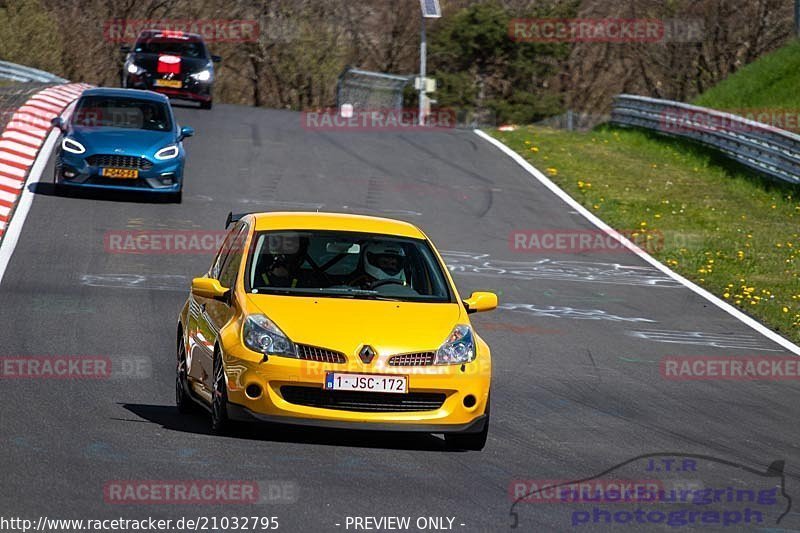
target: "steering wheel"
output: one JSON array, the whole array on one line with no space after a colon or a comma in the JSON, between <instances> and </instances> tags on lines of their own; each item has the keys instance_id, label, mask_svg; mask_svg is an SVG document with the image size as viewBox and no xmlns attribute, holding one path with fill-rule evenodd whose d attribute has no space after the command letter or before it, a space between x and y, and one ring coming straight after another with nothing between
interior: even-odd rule
<instances>
[{"instance_id":1,"label":"steering wheel","mask_svg":"<svg viewBox=\"0 0 800 533\"><path fill-rule=\"evenodd\" d=\"M380 280L373 282L370 286L371 290L384 285L391 284L405 285L405 282L397 279L393 279L389 278L389 279Z\"/></svg>"}]
</instances>

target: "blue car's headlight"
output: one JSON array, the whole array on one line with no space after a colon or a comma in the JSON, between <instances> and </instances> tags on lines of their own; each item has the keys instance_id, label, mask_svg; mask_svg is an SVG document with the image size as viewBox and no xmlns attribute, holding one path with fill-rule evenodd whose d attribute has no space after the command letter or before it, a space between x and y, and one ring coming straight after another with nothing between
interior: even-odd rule
<instances>
[{"instance_id":1,"label":"blue car's headlight","mask_svg":"<svg viewBox=\"0 0 800 533\"><path fill-rule=\"evenodd\" d=\"M289 357L297 357L295 346L293 342L279 329L277 325L264 315L259 314L255 314L247 317L244 323L243 330L243 336L244 344L250 349L259 353Z\"/></svg>"},{"instance_id":2,"label":"blue car's headlight","mask_svg":"<svg viewBox=\"0 0 800 533\"><path fill-rule=\"evenodd\" d=\"M86 152L85 148L82 144L75 140L65 136L62 140L61 146L63 150L71 153L78 154L82 154Z\"/></svg>"},{"instance_id":3,"label":"blue car's headlight","mask_svg":"<svg viewBox=\"0 0 800 533\"><path fill-rule=\"evenodd\" d=\"M176 158L179 154L179 150L178 145L174 144L158 150L155 154L155 159L160 160L168 160Z\"/></svg>"},{"instance_id":4,"label":"blue car's headlight","mask_svg":"<svg viewBox=\"0 0 800 533\"><path fill-rule=\"evenodd\" d=\"M446 364L460 364L470 362L475 359L476 353L472 331L469 325L457 325L450 334L449 336L436 352L435 363L439 365Z\"/></svg>"}]
</instances>

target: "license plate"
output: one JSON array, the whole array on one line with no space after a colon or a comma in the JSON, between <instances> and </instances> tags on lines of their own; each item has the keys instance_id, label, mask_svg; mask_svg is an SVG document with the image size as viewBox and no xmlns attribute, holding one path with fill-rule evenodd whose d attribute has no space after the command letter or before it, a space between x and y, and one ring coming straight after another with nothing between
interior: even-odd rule
<instances>
[{"instance_id":1,"label":"license plate","mask_svg":"<svg viewBox=\"0 0 800 533\"><path fill-rule=\"evenodd\" d=\"M326 375L325 390L332 390L359 391L377 392L396 393L400 394L407 393L407 376L394 376L370 374L362 374L340 373L329 372Z\"/></svg>"},{"instance_id":2,"label":"license plate","mask_svg":"<svg viewBox=\"0 0 800 533\"><path fill-rule=\"evenodd\" d=\"M111 178L134 179L138 178L138 169L108 168L103 168L101 172L102 176Z\"/></svg>"},{"instance_id":3,"label":"license plate","mask_svg":"<svg viewBox=\"0 0 800 533\"><path fill-rule=\"evenodd\" d=\"M178 80L174 80L156 79L155 82L155 86L159 87L180 88L182 87L182 81Z\"/></svg>"}]
</instances>

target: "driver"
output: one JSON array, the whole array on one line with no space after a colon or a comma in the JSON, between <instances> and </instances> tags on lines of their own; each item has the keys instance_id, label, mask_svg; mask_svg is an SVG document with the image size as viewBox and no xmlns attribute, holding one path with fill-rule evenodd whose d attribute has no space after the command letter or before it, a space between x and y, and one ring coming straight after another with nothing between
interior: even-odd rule
<instances>
[{"instance_id":1,"label":"driver","mask_svg":"<svg viewBox=\"0 0 800 533\"><path fill-rule=\"evenodd\" d=\"M395 280L397 284L406 285L406 256L405 251L401 245L390 242L379 241L368 244L365 248L364 255L364 273L351 284L367 288L371 288L388 280Z\"/></svg>"},{"instance_id":2,"label":"driver","mask_svg":"<svg viewBox=\"0 0 800 533\"><path fill-rule=\"evenodd\" d=\"M274 254L266 253L262 255L262 259L268 265L261 272L261 282L268 287L294 288L306 284L302 274L301 267L305 259L308 245L308 240L294 236L286 235L281 237L280 249L275 251L285 252Z\"/></svg>"}]
</instances>

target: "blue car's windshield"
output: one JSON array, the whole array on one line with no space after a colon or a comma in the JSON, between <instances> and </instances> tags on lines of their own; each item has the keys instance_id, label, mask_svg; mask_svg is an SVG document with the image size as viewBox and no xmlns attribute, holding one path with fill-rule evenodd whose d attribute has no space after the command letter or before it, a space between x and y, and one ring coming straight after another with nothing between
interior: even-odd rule
<instances>
[{"instance_id":1,"label":"blue car's windshield","mask_svg":"<svg viewBox=\"0 0 800 533\"><path fill-rule=\"evenodd\" d=\"M172 127L169 110L166 104L160 102L127 97L105 96L84 96L77 104L72 121L73 125L81 127L107 127L150 130L155 131L169 131Z\"/></svg>"}]
</instances>

